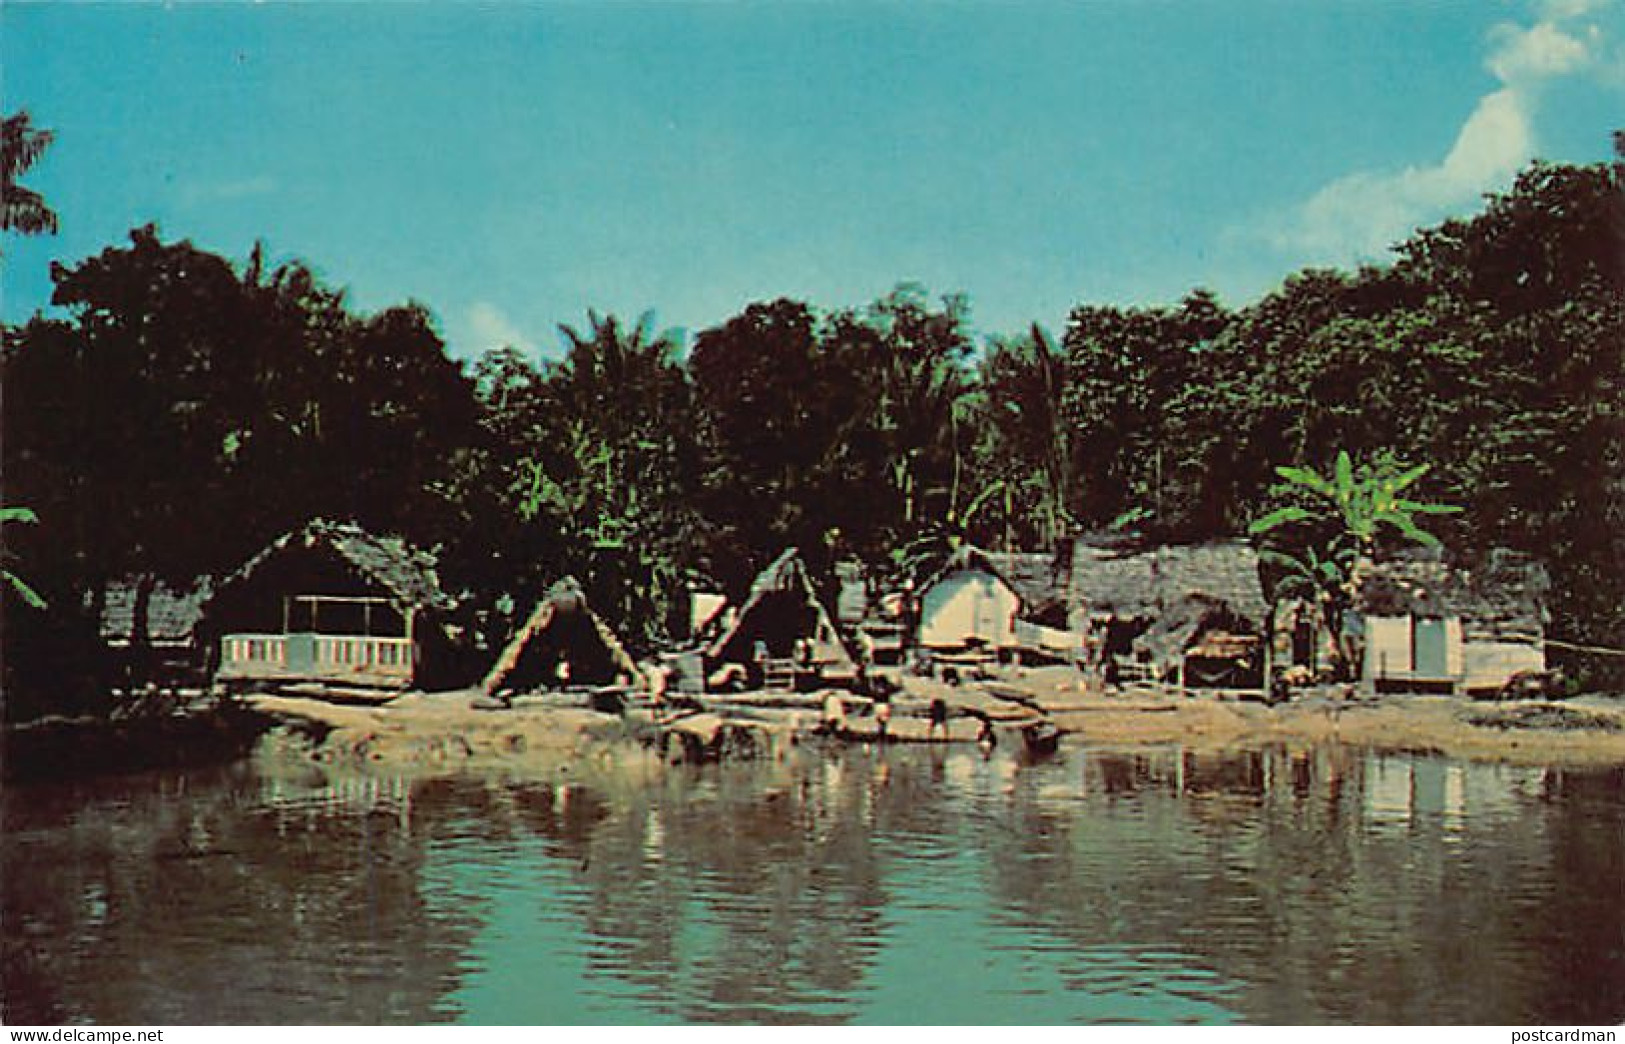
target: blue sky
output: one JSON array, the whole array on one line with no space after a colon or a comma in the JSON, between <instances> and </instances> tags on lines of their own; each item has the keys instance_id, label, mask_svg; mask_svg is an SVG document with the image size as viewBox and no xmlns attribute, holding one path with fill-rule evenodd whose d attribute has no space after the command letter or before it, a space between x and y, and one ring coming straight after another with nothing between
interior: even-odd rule
<instances>
[{"instance_id":1,"label":"blue sky","mask_svg":"<svg viewBox=\"0 0 1625 1044\"><path fill-rule=\"evenodd\" d=\"M5 242L0 307L13 322L48 304L50 261L87 257L144 223L239 260L262 238L274 259L303 258L366 311L417 298L433 310L454 353L467 357L504 343L555 354L558 322L583 323L589 307L697 331L752 302L788 294L827 308L864 304L904 280L968 294L979 331L1016 332L1034 320L1058 330L1075 303L1171 303L1198 285L1244 305L1302 266L1374 259L1415 225L1474 210L1483 192L1504 188L1529 157L1588 162L1610 156L1610 131L1625 127L1625 0L1014 2L906 3L780 2L70 5L0 4L0 97L59 135L49 155L25 179L60 211L59 236Z\"/></svg>"}]
</instances>

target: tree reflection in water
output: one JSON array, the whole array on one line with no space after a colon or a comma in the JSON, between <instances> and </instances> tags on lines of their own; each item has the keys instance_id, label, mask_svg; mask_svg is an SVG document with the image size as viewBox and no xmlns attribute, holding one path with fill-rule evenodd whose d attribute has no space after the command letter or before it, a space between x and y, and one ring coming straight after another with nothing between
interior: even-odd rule
<instances>
[{"instance_id":1,"label":"tree reflection in water","mask_svg":"<svg viewBox=\"0 0 1625 1044\"><path fill-rule=\"evenodd\" d=\"M1084 751L1038 764L959 751L849 748L775 763L670 770L651 785L583 785L559 779L402 779L271 772L263 766L13 789L4 796L4 1015L8 1022L747 1022L979 1022L1154 1021L1597 1023L1625 1017L1625 771L1535 770L1328 748L1203 755L1180 750Z\"/></svg>"}]
</instances>

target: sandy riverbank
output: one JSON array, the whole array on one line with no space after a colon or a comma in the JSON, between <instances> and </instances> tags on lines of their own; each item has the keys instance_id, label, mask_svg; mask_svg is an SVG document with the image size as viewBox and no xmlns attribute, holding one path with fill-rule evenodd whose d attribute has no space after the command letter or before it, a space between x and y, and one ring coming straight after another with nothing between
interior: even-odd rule
<instances>
[{"instance_id":1,"label":"sandy riverbank","mask_svg":"<svg viewBox=\"0 0 1625 1044\"><path fill-rule=\"evenodd\" d=\"M911 677L895 700L889 738L898 743L973 743L984 719L992 720L1002 741L1019 750L1019 727L1046 719L1064 732L1063 744L1102 748L1177 745L1206 752L1276 745L1297 748L1334 743L1374 749L1526 764L1625 764L1625 701L1589 699L1568 703L1489 704L1448 697L1353 697L1326 691L1278 705L1143 691L1130 694L1082 694L1068 671L1033 671L955 686ZM480 709L472 692L411 693L379 706L343 705L309 697L248 696L251 706L284 724L276 743L283 753L326 761L453 769L491 766L584 767L609 762L647 762L652 772L663 762L721 756L785 757L791 750L827 743L873 741L877 726L866 701L852 700L839 739L817 735L820 698L750 695L703 698L703 710L657 716L636 704L623 715L602 713L542 695L518 699L510 709ZM952 709L947 736L929 731L926 707L939 697Z\"/></svg>"}]
</instances>

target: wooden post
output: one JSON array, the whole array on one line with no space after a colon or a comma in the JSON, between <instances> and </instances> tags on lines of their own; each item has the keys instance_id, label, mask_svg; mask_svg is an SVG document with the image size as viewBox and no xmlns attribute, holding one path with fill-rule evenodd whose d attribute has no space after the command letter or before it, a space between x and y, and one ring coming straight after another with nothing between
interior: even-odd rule
<instances>
[{"instance_id":1,"label":"wooden post","mask_svg":"<svg viewBox=\"0 0 1625 1044\"><path fill-rule=\"evenodd\" d=\"M1273 610L1266 617L1264 641L1264 650L1262 663L1261 694L1266 703L1270 700L1272 692L1272 680L1275 634L1276 630Z\"/></svg>"},{"instance_id":2,"label":"wooden post","mask_svg":"<svg viewBox=\"0 0 1625 1044\"><path fill-rule=\"evenodd\" d=\"M410 607L404 612L405 626L405 636L408 642L407 650L409 669L415 684L418 667L418 652L414 637L415 623L415 608Z\"/></svg>"}]
</instances>

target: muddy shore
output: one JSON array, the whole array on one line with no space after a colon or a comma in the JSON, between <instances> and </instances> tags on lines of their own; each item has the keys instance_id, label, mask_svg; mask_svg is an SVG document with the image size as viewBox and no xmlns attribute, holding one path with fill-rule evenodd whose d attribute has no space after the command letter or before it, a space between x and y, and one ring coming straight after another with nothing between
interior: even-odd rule
<instances>
[{"instance_id":1,"label":"muddy shore","mask_svg":"<svg viewBox=\"0 0 1625 1044\"><path fill-rule=\"evenodd\" d=\"M1338 744L1387 751L1536 765L1625 764L1625 700L1595 697L1565 702L1480 703L1456 697L1368 696L1323 689L1277 705L1151 690L1104 694L1083 692L1067 671L1032 671L957 685L910 677L895 698L887 742L973 744L989 722L999 746L1021 752L1024 725L1060 729L1063 747L1111 749L1175 745L1198 751ZM838 729L823 727L824 695L746 694L700 698L699 705L657 711L634 698L621 714L602 712L555 693L516 698L511 707L492 708L474 692L407 693L379 706L357 706L306 697L250 695L247 703L280 724L269 743L279 756L327 762L458 771L505 768L584 770L611 763L657 772L664 763L732 758L779 759L828 744L876 742L878 729L869 701L847 697ZM947 729L931 729L927 708L938 698L950 708Z\"/></svg>"}]
</instances>

